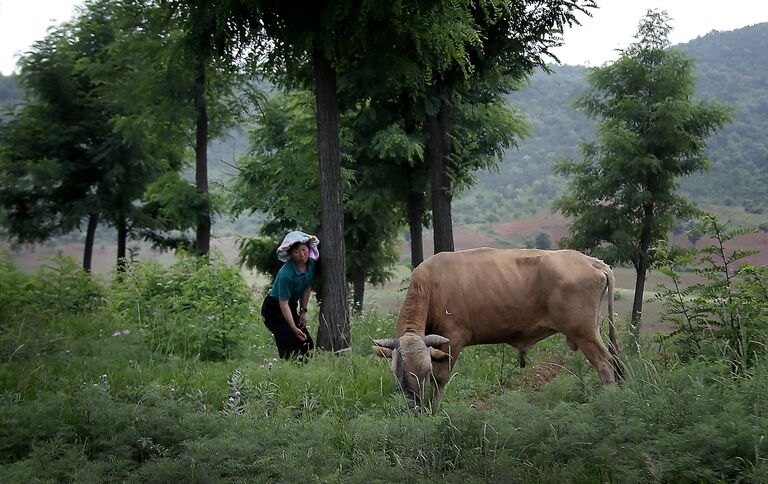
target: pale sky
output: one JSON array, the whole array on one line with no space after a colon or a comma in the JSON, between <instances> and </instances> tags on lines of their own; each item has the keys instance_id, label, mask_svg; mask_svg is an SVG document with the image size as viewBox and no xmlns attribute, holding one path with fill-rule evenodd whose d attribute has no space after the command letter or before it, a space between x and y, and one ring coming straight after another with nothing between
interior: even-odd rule
<instances>
[{"instance_id":1,"label":"pale sky","mask_svg":"<svg viewBox=\"0 0 768 484\"><path fill-rule=\"evenodd\" d=\"M768 22L768 0L595 0L599 8L594 10L591 18L581 16L582 25L564 33L564 45L554 52L563 63L599 66L618 57L616 49L623 49L633 42L638 23L649 9L665 10L671 18L672 31L669 36L672 44L684 43L715 30L720 31L734 30L751 25Z\"/></svg>"},{"instance_id":2,"label":"pale sky","mask_svg":"<svg viewBox=\"0 0 768 484\"><path fill-rule=\"evenodd\" d=\"M565 33L565 45L555 52L563 63L597 66L617 58L616 49L626 48L632 41L639 21L648 9L666 10L671 16L673 29L670 38L673 44L685 42L714 30L725 31L768 21L768 0L596 0L600 8L594 11L592 18L582 17L582 25ZM81 4L81 0L0 0L0 72L7 75L14 71L18 55L26 51L35 41L44 37L49 26L66 21L73 15L75 5Z\"/></svg>"}]
</instances>

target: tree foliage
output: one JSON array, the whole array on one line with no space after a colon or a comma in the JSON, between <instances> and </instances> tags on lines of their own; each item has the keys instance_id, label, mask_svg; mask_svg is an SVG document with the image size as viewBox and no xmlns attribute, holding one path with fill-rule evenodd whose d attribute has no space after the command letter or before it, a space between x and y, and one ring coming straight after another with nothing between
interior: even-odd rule
<instances>
[{"instance_id":1,"label":"tree foliage","mask_svg":"<svg viewBox=\"0 0 768 484\"><path fill-rule=\"evenodd\" d=\"M146 218L137 203L147 186L161 174L180 169L183 151L182 132L157 97L149 99L139 82L142 76L157 80L144 60L151 49L130 40L148 21L146 11L136 10L133 4L98 0L87 3L73 20L54 29L21 60L20 81L27 99L0 127L0 161L3 165L1 186L6 224L12 236L23 242L40 241L78 228L85 217L98 218L118 229L118 259L125 258L126 238L139 233ZM157 109L150 108L153 100L158 103Z\"/></svg>"},{"instance_id":2,"label":"tree foliage","mask_svg":"<svg viewBox=\"0 0 768 484\"><path fill-rule=\"evenodd\" d=\"M251 151L240 163L240 172L233 189L232 209L235 214L243 212L259 212L267 216L259 232L264 236L272 238L272 243L246 242L242 245L241 260L268 273L273 267L275 245L286 232L297 228L314 233L318 231L320 196L319 171L316 162L316 134L314 120L314 105L311 92L297 91L289 94L276 96L264 104L252 137ZM348 155L344 157L345 219L345 241L348 277L359 282L355 291L355 299L362 303L363 282L381 284L389 279L390 269L396 261L395 243L403 218L402 212L392 208L399 203L392 190L394 174L385 172L397 166L377 165ZM352 134L346 127L342 132L342 143L345 153L349 153Z\"/></svg>"},{"instance_id":3,"label":"tree foliage","mask_svg":"<svg viewBox=\"0 0 768 484\"><path fill-rule=\"evenodd\" d=\"M581 145L584 158L582 162L563 162L556 167L559 173L572 176L567 192L555 202L554 207L571 219L570 234L563 242L570 247L593 252L611 263L632 263L637 271L633 320L639 325L645 276L653 261L651 247L664 240L675 220L689 218L696 210L677 190L679 178L709 168L709 162L704 153L706 138L729 119L729 110L715 102L707 103L693 99L695 82L691 60L678 50L670 49L667 36L670 30L666 14L650 11L640 24L635 41L615 63L591 70L588 76L590 91L578 101L577 106L598 121L598 140Z\"/></svg>"},{"instance_id":4,"label":"tree foliage","mask_svg":"<svg viewBox=\"0 0 768 484\"><path fill-rule=\"evenodd\" d=\"M663 303L664 311L659 321L673 325L674 331L662 339L671 343L684 359L703 357L722 358L728 362L733 372L742 375L755 363L768 341L768 281L765 267L760 267L745 263L744 258L756 254L756 250L732 250L729 243L736 236L756 231L752 228L732 229L708 214L696 225L697 232L701 233L711 242L704 247L683 252L672 250L668 247L660 247L658 253L661 264L660 270L671 279L671 286L657 286L655 298ZM682 279L684 271L699 276L702 282L684 286Z\"/></svg>"}]
</instances>

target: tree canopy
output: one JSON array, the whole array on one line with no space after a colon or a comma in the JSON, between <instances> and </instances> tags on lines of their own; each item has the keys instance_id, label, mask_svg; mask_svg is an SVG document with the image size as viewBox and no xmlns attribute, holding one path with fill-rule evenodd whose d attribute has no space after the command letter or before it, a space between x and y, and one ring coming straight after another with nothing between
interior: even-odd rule
<instances>
[{"instance_id":1,"label":"tree canopy","mask_svg":"<svg viewBox=\"0 0 768 484\"><path fill-rule=\"evenodd\" d=\"M569 247L592 252L612 263L632 263L637 271L633 320L639 326L646 273L653 261L652 247L665 238L676 220L692 216L696 209L677 190L680 177L708 169L710 163L704 154L707 137L725 124L729 117L729 110L716 102L707 103L693 98L695 85L692 60L679 51L669 47L668 36L670 28L666 13L650 11L640 24L635 42L624 51L618 61L590 71L587 79L591 89L578 101L577 106L598 122L598 140L581 145L584 158L582 162L563 162L556 168L560 173L572 176L566 193L554 203L555 208L571 219L570 234L563 242Z\"/></svg>"}]
</instances>

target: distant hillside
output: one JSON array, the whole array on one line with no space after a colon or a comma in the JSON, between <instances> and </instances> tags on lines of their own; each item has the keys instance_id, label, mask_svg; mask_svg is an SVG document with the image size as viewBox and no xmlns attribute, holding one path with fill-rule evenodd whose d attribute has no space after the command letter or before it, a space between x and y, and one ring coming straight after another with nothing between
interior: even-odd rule
<instances>
[{"instance_id":1,"label":"distant hillside","mask_svg":"<svg viewBox=\"0 0 768 484\"><path fill-rule=\"evenodd\" d=\"M495 222L527 218L546 208L551 200L561 192L564 180L552 173L552 164L564 158L577 158L580 141L593 138L592 125L584 115L570 108L571 103L585 90L584 74L587 68L579 66L553 66L554 74L548 75L540 72L533 76L528 86L510 96L509 101L514 108L522 111L533 128L533 134L521 142L518 150L507 150L498 172L477 172L478 184L454 201L454 220L457 224Z\"/></svg>"},{"instance_id":2,"label":"distant hillside","mask_svg":"<svg viewBox=\"0 0 768 484\"><path fill-rule=\"evenodd\" d=\"M734 122L709 139L708 155L712 161L712 172L681 181L681 188L698 203L710 205L741 205L752 211L768 210L768 77L768 23L728 32L715 32L678 46L696 60L697 96L705 100L715 99L734 105L736 110ZM551 165L565 157L579 159L578 147L579 141L594 138L593 122L571 108L573 100L581 95L587 87L584 78L586 68L578 66L554 66L552 76L537 72L527 87L509 97L511 104L526 114L534 129L534 134L521 143L520 149L508 152L498 173L478 173L479 184L454 202L454 218L457 223L492 222L526 217L548 207L549 201L561 191L564 180L552 175Z\"/></svg>"},{"instance_id":3,"label":"distant hillside","mask_svg":"<svg viewBox=\"0 0 768 484\"><path fill-rule=\"evenodd\" d=\"M707 175L698 175L682 185L695 199L752 205L758 208L768 209L768 105L768 22L734 31L711 33L679 47L696 60L697 94L703 99L718 99L733 105L736 110L734 122L710 139L708 154L712 162L712 172Z\"/></svg>"}]
</instances>

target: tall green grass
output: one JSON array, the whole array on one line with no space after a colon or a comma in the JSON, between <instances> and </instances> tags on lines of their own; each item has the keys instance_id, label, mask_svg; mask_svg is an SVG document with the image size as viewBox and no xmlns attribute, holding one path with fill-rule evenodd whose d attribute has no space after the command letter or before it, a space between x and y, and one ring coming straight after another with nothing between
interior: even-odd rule
<instances>
[{"instance_id":1,"label":"tall green grass","mask_svg":"<svg viewBox=\"0 0 768 484\"><path fill-rule=\"evenodd\" d=\"M145 323L125 316L111 300L116 288L97 284L99 304L76 304L48 312L26 292L40 289L38 276L30 276L14 296L25 303L3 317L0 343L0 481L263 482L383 482L468 481L531 482L766 481L768 363L759 358L746 374L734 377L727 364L656 356L645 346L641 354L628 350L628 378L623 385L604 389L583 356L569 351L560 337L549 338L530 351L530 368L516 368L513 349L499 345L468 348L461 356L441 410L433 414L408 411L385 362L370 355L370 339L395 335L395 316L365 313L352 320L353 350L338 356L322 353L305 363L277 360L273 341L257 315L244 313L241 333L228 358L215 360L157 345ZM83 298L78 285L63 284L59 297ZM7 265L0 280L22 277ZM540 369L555 368L542 382Z\"/></svg>"}]
</instances>

